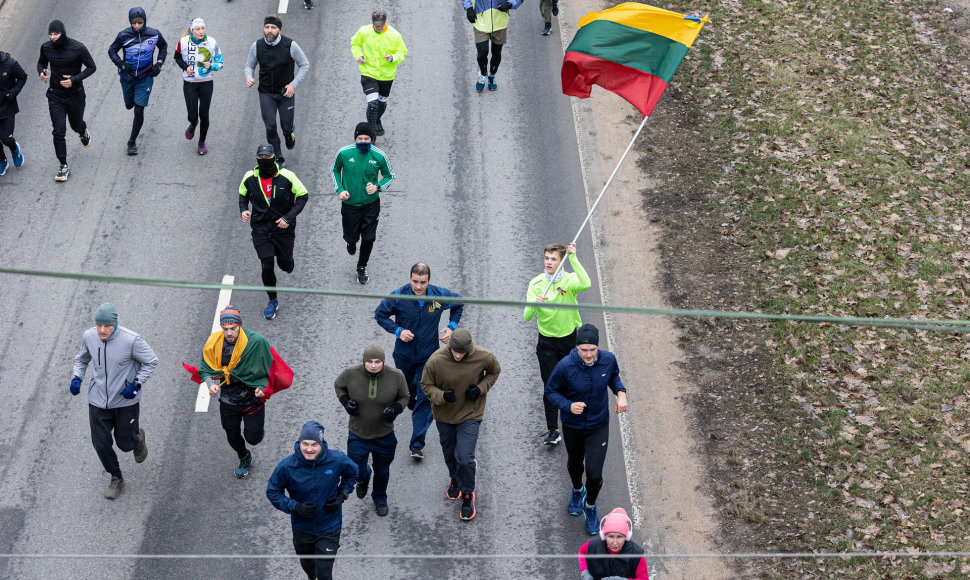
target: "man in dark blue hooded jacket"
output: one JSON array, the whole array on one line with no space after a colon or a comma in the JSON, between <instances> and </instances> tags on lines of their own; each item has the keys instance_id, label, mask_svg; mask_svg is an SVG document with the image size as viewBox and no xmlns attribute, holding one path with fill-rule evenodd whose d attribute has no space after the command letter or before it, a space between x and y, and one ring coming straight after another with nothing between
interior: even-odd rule
<instances>
[{"instance_id":1,"label":"man in dark blue hooded jacket","mask_svg":"<svg viewBox=\"0 0 970 580\"><path fill-rule=\"evenodd\" d=\"M118 33L108 50L109 57L118 68L126 108L130 110L134 108L134 119L127 149L128 155L137 155L137 147L135 142L144 122L144 110L147 106L154 78L159 75L167 54L167 43L159 30L146 26L146 11L140 7L134 7L129 10L128 18L131 26ZM153 61L156 48L158 52L157 59Z\"/></svg>"},{"instance_id":2,"label":"man in dark blue hooded jacket","mask_svg":"<svg viewBox=\"0 0 970 580\"><path fill-rule=\"evenodd\" d=\"M324 438L324 427L316 421L308 421L303 426L299 440L294 445L294 453L281 461L268 481L266 496L277 509L291 515L294 548L298 555L320 555L335 556L338 549L342 520L341 505L354 488L357 475L357 465L344 453L329 449ZM311 559L300 559L301 566L309 579L332 580L333 558Z\"/></svg>"}]
</instances>

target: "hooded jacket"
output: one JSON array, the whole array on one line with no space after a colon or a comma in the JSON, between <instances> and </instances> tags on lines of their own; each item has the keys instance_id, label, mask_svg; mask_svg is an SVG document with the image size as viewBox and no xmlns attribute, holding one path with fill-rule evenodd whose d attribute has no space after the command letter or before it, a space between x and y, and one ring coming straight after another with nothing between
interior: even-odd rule
<instances>
[{"instance_id":1,"label":"hooded jacket","mask_svg":"<svg viewBox=\"0 0 970 580\"><path fill-rule=\"evenodd\" d=\"M394 79L397 67L406 57L407 49L400 33L388 24L385 24L385 28L379 33L374 30L373 23L361 27L351 39L351 51L355 60L365 56L365 62L359 64L360 74L378 80L386 81ZM387 55L392 55L392 63L385 60Z\"/></svg>"},{"instance_id":2,"label":"hooded jacket","mask_svg":"<svg viewBox=\"0 0 970 580\"><path fill-rule=\"evenodd\" d=\"M70 95L83 92L83 80L92 75L97 69L96 65L88 50L84 44L67 36L65 26L59 21L52 21L49 28L54 32L60 31L61 36L56 43L49 40L42 44L37 65L37 73L41 74L45 69L49 69L49 92ZM72 81L72 86L67 88L60 85L60 81L67 77Z\"/></svg>"},{"instance_id":3,"label":"hooded jacket","mask_svg":"<svg viewBox=\"0 0 970 580\"><path fill-rule=\"evenodd\" d=\"M302 427L300 440L311 437L321 443L322 451L316 460L307 460L301 452L299 439L294 445L294 453L280 462L269 479L266 491L267 498L277 509L291 515L291 523L294 530L317 536L339 532L342 526L342 508L330 513L322 509L327 499L353 491L357 475L357 465L344 453L329 449L324 438L324 427L316 421L309 421ZM316 507L313 517L303 518L295 513L297 503L314 502Z\"/></svg>"},{"instance_id":4,"label":"hooded jacket","mask_svg":"<svg viewBox=\"0 0 970 580\"><path fill-rule=\"evenodd\" d=\"M108 56L119 69L119 75L125 80L129 81L147 78L152 76L154 50L158 48L157 63L163 64L167 55L167 43L159 30L147 26L147 16L145 10L140 7L134 7L129 10L128 17L129 22L140 16L145 22L140 31L136 31L130 26L118 33L108 50ZM123 70L122 66L126 61L135 70L130 74ZM123 56L119 56L119 51L123 51Z\"/></svg>"},{"instance_id":5,"label":"hooded jacket","mask_svg":"<svg viewBox=\"0 0 970 580\"><path fill-rule=\"evenodd\" d=\"M394 430L393 421L389 422L385 421L383 415L384 408L397 403L403 408L408 404L409 391L403 372L398 369L384 365L381 371L372 376L362 364L345 369L335 380L335 391L339 400L344 394L358 403L358 413L349 417L348 426L350 432L364 439L373 439L386 436Z\"/></svg>"},{"instance_id":6,"label":"hooded jacket","mask_svg":"<svg viewBox=\"0 0 970 580\"><path fill-rule=\"evenodd\" d=\"M17 97L26 83L27 75L18 62L5 52L0 52L0 119L8 118L19 112Z\"/></svg>"},{"instance_id":7,"label":"hooded jacket","mask_svg":"<svg viewBox=\"0 0 970 580\"><path fill-rule=\"evenodd\" d=\"M571 352L558 363L549 378L545 388L545 396L562 411L560 413L562 425L571 429L586 430L598 428L609 422L609 402L608 389L615 394L626 389L621 380L617 361L613 353L599 349L597 358L592 365L587 366L580 356L577 348L573 348ZM569 410L572 402L585 402L587 406L582 414L576 415Z\"/></svg>"},{"instance_id":8,"label":"hooded jacket","mask_svg":"<svg viewBox=\"0 0 970 580\"><path fill-rule=\"evenodd\" d=\"M106 340L101 339L95 326L84 332L80 349L74 360L74 376L83 379L87 366L93 362L92 375L88 391L88 403L102 409L111 409L135 405L141 401L141 389L133 399L126 399L120 394L132 380L144 385L158 365L158 359L153 351L140 335L124 327L116 326L112 335Z\"/></svg>"},{"instance_id":9,"label":"hooded jacket","mask_svg":"<svg viewBox=\"0 0 970 580\"><path fill-rule=\"evenodd\" d=\"M467 345L457 345L453 334L450 344L438 349L428 360L424 368L421 384L421 388L430 400L434 419L447 424L459 424L468 420L478 420L483 418L488 393L495 383L501 371L498 360L490 351L476 346L470 339ZM482 391L480 397L474 401L469 401L464 394L473 383ZM451 350L452 346L461 346L469 350L460 361L454 360ZM444 400L444 392L447 388L455 392L456 402L449 403Z\"/></svg>"},{"instance_id":10,"label":"hooded jacket","mask_svg":"<svg viewBox=\"0 0 970 580\"><path fill-rule=\"evenodd\" d=\"M498 10L498 6L506 0L462 0L463 9L474 8L476 13L476 20L474 24L474 28L479 31L485 33L490 33L507 28L509 20L509 13ZM508 0L512 5L512 9L518 8L522 3L523 0Z\"/></svg>"},{"instance_id":11,"label":"hooded jacket","mask_svg":"<svg viewBox=\"0 0 970 580\"><path fill-rule=\"evenodd\" d=\"M453 330L457 327L463 312L463 304L449 304L437 298L462 297L447 288L428 284L427 289L427 299L422 301L387 299L383 299L375 311L375 319L380 326L397 337L394 349L394 356L403 358L416 363L426 361L439 347L438 333L441 316L445 310L451 310L448 327ZM392 291L392 295L415 296L409 283ZM415 335L411 341L405 342L400 339L400 334L405 328Z\"/></svg>"}]
</instances>

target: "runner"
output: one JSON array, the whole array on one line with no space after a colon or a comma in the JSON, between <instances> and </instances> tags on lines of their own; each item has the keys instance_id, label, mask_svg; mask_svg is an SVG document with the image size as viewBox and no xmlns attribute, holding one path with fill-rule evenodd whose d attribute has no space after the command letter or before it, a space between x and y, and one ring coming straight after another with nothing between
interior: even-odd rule
<instances>
[{"instance_id":1,"label":"runner","mask_svg":"<svg viewBox=\"0 0 970 580\"><path fill-rule=\"evenodd\" d=\"M477 466L475 451L488 393L495 383L501 371L499 362L491 352L475 345L468 330L460 328L454 331L448 344L438 350L428 359L421 382L425 395L430 399L450 480L446 493L448 499L462 499L458 517L466 522L477 515L475 489Z\"/></svg>"},{"instance_id":2,"label":"runner","mask_svg":"<svg viewBox=\"0 0 970 580\"><path fill-rule=\"evenodd\" d=\"M597 327L585 323L576 332L577 347L556 365L546 385L546 397L561 410L563 433L567 454L567 469L574 488L567 508L570 515L584 515L586 532L590 535L596 535L599 525L595 503L603 484L603 467L608 447L609 429L609 407L608 390L612 390L616 396L615 413L622 413L628 410L626 390L620 378L616 357L610 352L598 349L599 334ZM585 468L586 486L582 481Z\"/></svg>"},{"instance_id":3,"label":"runner","mask_svg":"<svg viewBox=\"0 0 970 580\"><path fill-rule=\"evenodd\" d=\"M0 51L0 177L7 172L8 163L3 147L5 146L10 149L12 155L14 167L22 167L24 160L19 144L14 137L15 121L15 116L19 111L17 97L26 83L27 75L20 65L10 54Z\"/></svg>"},{"instance_id":4,"label":"runner","mask_svg":"<svg viewBox=\"0 0 970 580\"><path fill-rule=\"evenodd\" d=\"M149 96L155 79L161 72L167 53L167 43L159 30L146 26L147 17L145 10L139 6L129 9L128 18L130 27L120 31L108 50L109 57L118 68L125 106L129 110L134 109L134 117L131 131L127 146L127 154L131 156L138 153L136 140L144 123L144 109L148 106ZM152 59L157 48L158 54L154 64Z\"/></svg>"},{"instance_id":5,"label":"runner","mask_svg":"<svg viewBox=\"0 0 970 580\"><path fill-rule=\"evenodd\" d=\"M105 303L98 307L94 317L96 325L83 333L80 349L74 359L73 377L70 384L70 393L75 396L80 393L83 378L88 367L93 361L92 376L88 389L88 409L92 443L105 470L112 477L103 495L106 499L113 500L118 498L124 490L125 483L118 459L112 445L112 436L121 452L132 452L136 463L144 462L148 454L145 430L139 426L141 390L158 365L158 359L151 348L139 334L118 325L118 314L113 304Z\"/></svg>"},{"instance_id":6,"label":"runner","mask_svg":"<svg viewBox=\"0 0 970 580\"><path fill-rule=\"evenodd\" d=\"M297 555L335 556L338 549L342 524L342 504L353 490L357 468L347 455L335 450L328 449L324 436L324 427L316 421L308 421L303 425L298 442L294 443L294 452L279 463L268 482L266 496L277 509L291 515L294 548ZM300 564L309 579L332 580L334 558L300 558Z\"/></svg>"},{"instance_id":7,"label":"runner","mask_svg":"<svg viewBox=\"0 0 970 580\"><path fill-rule=\"evenodd\" d=\"M357 241L361 242L356 272L358 284L365 285L369 278L366 272L366 266L374 246L380 210L379 194L395 177L384 151L372 145L375 134L370 122L360 122L355 129L355 143L342 148L336 153L332 167L332 175L335 189L341 201L341 211L343 235L348 253L353 256L357 249Z\"/></svg>"},{"instance_id":8,"label":"runner","mask_svg":"<svg viewBox=\"0 0 970 580\"><path fill-rule=\"evenodd\" d=\"M590 278L576 256L576 244L572 243L565 247L559 244L549 244L544 250L544 272L531 280L528 287L526 302L565 304L577 304L577 294L591 288ZM543 387L543 392L554 366L575 347L576 330L582 323L579 312L575 310L555 309L546 309L538 307L525 307L524 318L527 322L536 317L539 334L536 350ZM544 445L556 445L562 440L558 427L558 408L543 394L543 400L547 429L544 440ZM574 272L568 273L558 268L564 256L568 255L569 261Z\"/></svg>"},{"instance_id":9,"label":"runner","mask_svg":"<svg viewBox=\"0 0 970 580\"><path fill-rule=\"evenodd\" d=\"M257 147L257 166L245 174L239 188L239 207L242 222L251 224L253 242L257 255L261 262L263 285L275 287L277 283L274 261L286 273L292 273L295 267L293 252L295 241L296 216L304 210L308 197L308 192L303 184L292 171L282 168L275 158L274 147L268 143ZM276 291L268 291L269 300L264 312L265 319L275 319L279 306Z\"/></svg>"},{"instance_id":10,"label":"runner","mask_svg":"<svg viewBox=\"0 0 970 580\"><path fill-rule=\"evenodd\" d=\"M92 75L96 70L96 64L84 44L67 36L65 27L61 21L55 20L49 24L48 41L41 46L37 69L41 81L45 83L51 80L50 87L46 92L53 129L52 133L55 153L59 163L59 169L55 176L57 182L66 182L70 175L70 169L67 161L66 136L66 123L70 124L71 129L79 135L82 146L89 146L91 138L84 120L85 100L83 80Z\"/></svg>"},{"instance_id":11,"label":"runner","mask_svg":"<svg viewBox=\"0 0 970 580\"><path fill-rule=\"evenodd\" d=\"M624 579L649 580L648 571L643 549L632 541L633 525L624 508L616 508L602 519L599 528L599 538L590 540L579 548L579 566L582 580L620 580ZM586 558L587 555L600 556L593 558Z\"/></svg>"},{"instance_id":12,"label":"runner","mask_svg":"<svg viewBox=\"0 0 970 580\"><path fill-rule=\"evenodd\" d=\"M385 134L381 119L387 107L388 98L398 65L406 58L407 50L400 33L395 29L386 23L388 13L382 8L376 8L372 14L372 23L361 27L353 37L351 43L352 54L359 65L362 85L367 103L366 117L377 137Z\"/></svg>"},{"instance_id":13,"label":"runner","mask_svg":"<svg viewBox=\"0 0 970 580\"><path fill-rule=\"evenodd\" d=\"M190 140L194 138L197 125L199 129L198 154L205 155L208 151L205 143L209 126L209 110L213 93L213 73L224 68L224 58L216 39L208 35L205 23L202 18L195 18L190 23L184 35L179 41L175 51L174 60L183 72L183 90L188 116L189 125L185 132L186 139Z\"/></svg>"},{"instance_id":14,"label":"runner","mask_svg":"<svg viewBox=\"0 0 970 580\"><path fill-rule=\"evenodd\" d=\"M507 40L507 28L509 20L509 10L518 8L522 4L522 0L462 0L462 5L466 10L467 20L475 26L474 39L477 51L477 61L481 72L475 86L476 90L481 94L487 84L489 91L495 91L498 87L495 79L502 57L502 49ZM489 52L491 52L491 61L489 64Z\"/></svg>"},{"instance_id":15,"label":"runner","mask_svg":"<svg viewBox=\"0 0 970 580\"><path fill-rule=\"evenodd\" d=\"M540 13L544 22L544 28L541 34L544 35L550 35L552 26L552 17L559 14L558 0L540 0L539 5Z\"/></svg>"},{"instance_id":16,"label":"runner","mask_svg":"<svg viewBox=\"0 0 970 580\"><path fill-rule=\"evenodd\" d=\"M266 130L267 140L273 145L278 164L283 167L286 161L282 156L281 143L276 123L277 115L286 143L287 149L292 150L295 146L294 118L295 112L295 89L309 71L309 63L303 51L295 41L281 34L282 22L278 15L270 14L264 18L263 41L255 41L250 49L245 68L247 89L256 84L255 69L259 66L258 90L261 113ZM294 66L298 67L294 74Z\"/></svg>"},{"instance_id":17,"label":"runner","mask_svg":"<svg viewBox=\"0 0 970 580\"><path fill-rule=\"evenodd\" d=\"M403 371L409 391L408 408L412 410L412 434L409 445L411 457L417 461L422 460L428 430L432 421L431 403L420 387L423 369L428 359L439 347L438 342L448 343L454 329L458 326L463 310L463 304L450 304L438 301L437 297L448 298L461 296L446 288L430 284L430 269L428 265L420 262L413 265L410 271L410 283L391 291L392 295L428 296L429 300L410 300L384 299L375 311L375 319L382 328L396 336L393 358L397 368ZM451 310L448 325L439 332L440 318L445 310Z\"/></svg>"},{"instance_id":18,"label":"runner","mask_svg":"<svg viewBox=\"0 0 970 580\"><path fill-rule=\"evenodd\" d=\"M228 443L237 454L239 462L234 471L234 476L240 479L247 477L253 461L252 453L246 446L247 441L252 446L259 444L264 436L265 406L265 393L269 380L273 358L269 343L260 333L242 328L241 314L234 306L229 305L219 313L221 330L210 335L202 349L202 362L197 371L198 377L207 384L211 398L219 395L221 424L226 433Z\"/></svg>"},{"instance_id":19,"label":"runner","mask_svg":"<svg viewBox=\"0 0 970 580\"><path fill-rule=\"evenodd\" d=\"M378 517L388 515L387 494L391 463L394 459L397 442L393 422L402 411L408 400L407 386L404 375L400 370L385 366L385 352L379 346L372 344L363 351L363 363L344 370L336 379L335 388L338 399L349 415L347 454L357 466L356 494L361 500L366 496L372 469L367 465L368 455L372 456L374 479L373 499Z\"/></svg>"}]
</instances>

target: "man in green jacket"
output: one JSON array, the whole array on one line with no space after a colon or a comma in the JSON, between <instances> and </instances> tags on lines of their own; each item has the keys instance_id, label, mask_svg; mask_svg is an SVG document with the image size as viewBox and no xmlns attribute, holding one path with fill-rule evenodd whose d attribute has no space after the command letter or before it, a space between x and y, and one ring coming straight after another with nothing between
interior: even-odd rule
<instances>
[{"instance_id":1,"label":"man in green jacket","mask_svg":"<svg viewBox=\"0 0 970 580\"><path fill-rule=\"evenodd\" d=\"M374 246L380 210L379 194L395 178L389 162L383 151L372 144L375 134L370 122L360 122L355 129L355 143L342 148L336 153L332 167L332 175L335 189L341 201L341 213L344 239L348 253L354 255L357 249L357 241L361 242L360 253L357 264L357 282L363 285L368 281L366 266Z\"/></svg>"},{"instance_id":2,"label":"man in green jacket","mask_svg":"<svg viewBox=\"0 0 970 580\"><path fill-rule=\"evenodd\" d=\"M461 520L471 520L476 516L475 489L477 466L475 451L488 393L495 383L501 371L498 359L489 351L475 345L468 330L460 327L453 332L449 343L433 353L426 363L420 385L431 402L444 458L449 472L450 482L445 494L448 499L462 499L459 514Z\"/></svg>"},{"instance_id":3,"label":"man in green jacket","mask_svg":"<svg viewBox=\"0 0 970 580\"><path fill-rule=\"evenodd\" d=\"M358 473L356 485L356 495L362 499L366 496L372 469L367 465L368 455L372 456L374 483L372 496L378 516L386 516L388 512L387 493L391 464L394 458L397 442L393 422L402 412L409 399L409 391L403 372L395 368L385 366L385 353L381 347L371 344L363 351L363 363L344 370L335 381L335 389L338 399L349 415L347 454L357 465Z\"/></svg>"},{"instance_id":4,"label":"man in green jacket","mask_svg":"<svg viewBox=\"0 0 970 580\"><path fill-rule=\"evenodd\" d=\"M387 14L384 8L376 8L372 14L372 23L361 27L352 38L351 43L352 54L359 65L361 76L361 82L367 103L366 117L377 137L385 134L381 119L386 109L391 86L398 66L406 57L407 49L400 33L387 23Z\"/></svg>"},{"instance_id":5,"label":"man in green jacket","mask_svg":"<svg viewBox=\"0 0 970 580\"><path fill-rule=\"evenodd\" d=\"M533 278L529 283L526 302L565 304L577 304L577 294L591 288L591 280L576 256L576 244L572 243L565 247L559 244L550 244L544 250L544 272ZM544 394L545 386L556 364L576 347L576 329L583 324L579 312L575 310L525 307L524 318L527 322L536 317L539 334L536 350ZM543 395L543 399L547 428L544 445L556 445L562 440L558 427L559 409ZM559 267L565 254L574 272L567 273Z\"/></svg>"}]
</instances>

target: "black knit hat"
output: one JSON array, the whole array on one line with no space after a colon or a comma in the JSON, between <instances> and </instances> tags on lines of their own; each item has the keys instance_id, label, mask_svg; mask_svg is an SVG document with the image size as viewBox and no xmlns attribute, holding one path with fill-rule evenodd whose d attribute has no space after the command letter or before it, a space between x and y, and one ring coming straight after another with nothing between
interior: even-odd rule
<instances>
[{"instance_id":1,"label":"black knit hat","mask_svg":"<svg viewBox=\"0 0 970 580\"><path fill-rule=\"evenodd\" d=\"M599 339L599 333L597 327L588 323L578 327L576 335L576 344L578 345L587 344L598 345Z\"/></svg>"},{"instance_id":2,"label":"black knit hat","mask_svg":"<svg viewBox=\"0 0 970 580\"><path fill-rule=\"evenodd\" d=\"M49 29L48 33L57 33L62 35L66 35L66 30L64 24L59 20L52 20L49 25Z\"/></svg>"},{"instance_id":3,"label":"black knit hat","mask_svg":"<svg viewBox=\"0 0 970 580\"><path fill-rule=\"evenodd\" d=\"M366 135L370 137L372 141L376 138L376 135L371 124L365 121L366 122L361 122L356 125L354 133L354 139L361 135Z\"/></svg>"}]
</instances>

